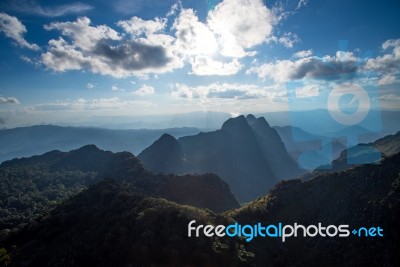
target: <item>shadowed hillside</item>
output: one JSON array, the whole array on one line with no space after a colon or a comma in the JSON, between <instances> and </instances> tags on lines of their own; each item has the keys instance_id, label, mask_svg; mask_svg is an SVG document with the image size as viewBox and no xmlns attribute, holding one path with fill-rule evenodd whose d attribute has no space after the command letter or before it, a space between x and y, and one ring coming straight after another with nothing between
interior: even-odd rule
<instances>
[{"instance_id":1,"label":"shadowed hillside","mask_svg":"<svg viewBox=\"0 0 400 267\"><path fill-rule=\"evenodd\" d=\"M137 158L128 152L113 153L101 150L92 144L69 152L53 151L40 156L7 161L0 165L0 230L16 228L21 224L29 223L32 219L46 212L67 198L76 194L89 186L106 178L113 178L134 184L138 191L152 196L163 197L179 203L210 209L218 212L237 207L239 204L231 192L229 186L217 176L212 174L196 175L188 175L181 177L174 175L156 175L145 170Z\"/></svg>"},{"instance_id":2,"label":"shadowed hillside","mask_svg":"<svg viewBox=\"0 0 400 267\"><path fill-rule=\"evenodd\" d=\"M242 243L237 238L217 237L210 238L203 236L196 238L188 238L186 230L188 223L192 220L202 223L228 224L231 220L225 216L217 215L208 210L203 210L188 206L184 206L159 198L152 198L142 193L131 183L124 181L106 180L90 187L84 192L70 199L52 211L49 215L25 228L6 242L7 248L11 247L11 266L168 266L249 266L255 255L245 250Z\"/></svg>"},{"instance_id":3,"label":"shadowed hillside","mask_svg":"<svg viewBox=\"0 0 400 267\"><path fill-rule=\"evenodd\" d=\"M337 225L346 224L350 225L350 230L361 227L375 227L379 226L384 229L384 237L354 237L351 233L349 238L298 237L290 238L283 244L280 239L268 238L255 238L246 248L255 253L257 265L261 266L267 263L272 266L399 266L400 260L398 253L400 247L398 241L400 234L398 227L400 220L400 154L396 154L385 159L381 164L363 165L345 171L320 175L309 181L293 180L282 182L275 187L269 194L250 203L238 209L225 213L242 224L255 224L260 222L267 225L280 223L289 224L297 223L305 225Z\"/></svg>"}]
</instances>

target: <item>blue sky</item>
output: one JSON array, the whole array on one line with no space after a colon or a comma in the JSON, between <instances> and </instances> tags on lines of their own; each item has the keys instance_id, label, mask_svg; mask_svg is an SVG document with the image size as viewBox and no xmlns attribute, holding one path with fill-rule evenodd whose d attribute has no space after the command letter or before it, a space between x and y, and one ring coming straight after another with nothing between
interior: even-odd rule
<instances>
[{"instance_id":1,"label":"blue sky","mask_svg":"<svg viewBox=\"0 0 400 267\"><path fill-rule=\"evenodd\" d=\"M358 103L368 103L368 108L400 109L400 27L400 3L396 1L348 1L308 0L267 1L255 0L157 1L131 0L76 2L66 1L8 0L0 2L0 128L42 123L83 124L90 122L91 118L134 117L183 113L197 111L216 111L234 114L256 112L284 111L325 108L335 88L341 85L356 84L367 92L369 102L361 99ZM292 95L296 101L288 101ZM354 104L350 98L347 104Z\"/></svg>"}]
</instances>

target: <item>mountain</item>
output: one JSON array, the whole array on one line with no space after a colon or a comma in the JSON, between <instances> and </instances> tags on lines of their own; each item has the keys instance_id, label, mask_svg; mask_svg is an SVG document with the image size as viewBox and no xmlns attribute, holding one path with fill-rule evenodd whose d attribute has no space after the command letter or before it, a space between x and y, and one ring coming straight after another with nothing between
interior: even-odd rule
<instances>
[{"instance_id":1,"label":"mountain","mask_svg":"<svg viewBox=\"0 0 400 267\"><path fill-rule=\"evenodd\" d=\"M5 239L0 239L1 260L12 266L203 266L399 266L400 232L398 225L400 218L400 152L384 159L381 163L359 166L345 171L319 175L310 181L292 180L279 182L268 194L239 208L217 214L208 210L179 204L154 196L140 184L121 179L105 179L63 202L45 215L18 231L11 232ZM187 235L188 223L194 219L197 225L228 225L236 223L251 226L260 224L264 226L281 224L288 225L301 224L305 226L315 225L330 226L349 225L348 230L375 227L383 229L383 236L358 236L351 233L346 237L313 236L305 237L300 234L286 238L284 243L280 237L264 237L253 234L253 239L247 243L244 237L206 237L203 233L196 237Z\"/></svg>"},{"instance_id":2,"label":"mountain","mask_svg":"<svg viewBox=\"0 0 400 267\"><path fill-rule=\"evenodd\" d=\"M173 136L178 137L191 134L195 134L200 131L195 128L176 128L152 130L147 129L114 130L110 129L81 127L65 127L50 125L39 125L37 126L23 127L11 129L0 130L0 162L20 157L27 157L44 153L53 150L68 151L89 144L94 144L103 149L115 152L125 151L129 151L136 154L148 146L162 134L167 133Z\"/></svg>"},{"instance_id":3,"label":"mountain","mask_svg":"<svg viewBox=\"0 0 400 267\"><path fill-rule=\"evenodd\" d=\"M324 145L332 144L332 156L334 159L338 157L342 151L346 148L344 141L340 140L332 140L332 138L309 133L305 131L298 127L286 126L274 126L273 128L277 131L283 142L288 152L293 159L297 160L299 155L307 151L317 151L321 149L321 145L326 144Z\"/></svg>"},{"instance_id":4,"label":"mountain","mask_svg":"<svg viewBox=\"0 0 400 267\"><path fill-rule=\"evenodd\" d=\"M227 224L233 221L222 215L218 215L210 211L177 204L164 199L151 197L139 189L132 183L120 180L111 180L107 179L91 187L78 195L69 199L53 210L49 214L14 234L3 243L11 259L9 266L157 266L251 266L254 255L244 249L243 242L237 238L200 236L199 238L188 238L186 229L189 222L193 220L201 224Z\"/></svg>"},{"instance_id":5,"label":"mountain","mask_svg":"<svg viewBox=\"0 0 400 267\"><path fill-rule=\"evenodd\" d=\"M381 164L362 165L345 171L326 174L322 174L309 181L293 180L281 182L265 196L251 202L240 208L225 213L242 225L246 224L253 225L260 223L264 225L283 223L290 226L296 223L308 226L320 223L324 226L333 225L349 225L349 231L363 227L381 227L383 231L383 237L363 236L359 237L351 233L349 237L344 238L334 237L302 237L300 233L296 238L289 238L283 243L280 238L254 238L245 248L255 254L255 265L260 266L323 266L400 266L400 258L398 254L400 247L398 240L400 233L398 226L400 219L400 153L384 158Z\"/></svg>"},{"instance_id":6,"label":"mountain","mask_svg":"<svg viewBox=\"0 0 400 267\"><path fill-rule=\"evenodd\" d=\"M372 163L376 162L380 162L382 157L386 157L400 152L400 132L395 133L397 134L387 136L370 143L366 144L359 144L343 151L337 159L333 161L329 168L322 166L316 169L312 175L315 176L317 173L324 172L338 171L348 169L354 166L359 165L365 162L369 162Z\"/></svg>"},{"instance_id":7,"label":"mountain","mask_svg":"<svg viewBox=\"0 0 400 267\"><path fill-rule=\"evenodd\" d=\"M319 166L329 164L340 155L340 154L346 147L346 140L313 134L307 132L298 127L288 126L274 126L273 128L277 131L283 142L289 154L294 161L299 163L303 167L307 169L314 169Z\"/></svg>"},{"instance_id":8,"label":"mountain","mask_svg":"<svg viewBox=\"0 0 400 267\"><path fill-rule=\"evenodd\" d=\"M140 159L142 162L148 169L158 173L160 172L165 173L171 173L175 172L180 173L185 170L185 162L183 150L181 144L172 136L168 134L163 134L160 138L155 141L152 145L145 149L140 153Z\"/></svg>"},{"instance_id":9,"label":"mountain","mask_svg":"<svg viewBox=\"0 0 400 267\"><path fill-rule=\"evenodd\" d=\"M261 113L255 115L264 117L274 126L285 126L289 125L293 127L298 127L310 133L325 136L340 131L346 135L354 133L354 127L350 127L336 123L332 118L327 109L318 109L316 110L298 111ZM365 140L363 136L356 136L362 138L357 142L370 142L390 134L393 134L400 130L400 111L380 110L369 110L367 118L371 124L368 126L375 126L370 136L367 135ZM367 131L361 133L371 133L371 130L366 129ZM376 138L371 141L371 137ZM381 130L378 126L382 125ZM360 123L365 126L365 123Z\"/></svg>"},{"instance_id":10,"label":"mountain","mask_svg":"<svg viewBox=\"0 0 400 267\"><path fill-rule=\"evenodd\" d=\"M257 119L252 115L249 115L245 118L255 133L256 140L259 144L265 158L269 166L271 166L272 171L278 179L296 177L299 173L298 167L296 163L290 157L279 135L276 130L269 125L265 118L261 117Z\"/></svg>"},{"instance_id":11,"label":"mountain","mask_svg":"<svg viewBox=\"0 0 400 267\"><path fill-rule=\"evenodd\" d=\"M237 198L242 202L246 202L266 193L276 182L282 179L294 177L302 173L288 154L279 136L264 118L255 118L252 114L246 117L240 116L229 119L223 124L220 130L198 134L193 136L185 136L176 140L170 137L163 136L149 147L140 153L138 157L149 170L156 172L171 172L179 174L186 173L203 173L210 172L218 175L227 182ZM169 166L167 162L174 162Z\"/></svg>"},{"instance_id":12,"label":"mountain","mask_svg":"<svg viewBox=\"0 0 400 267\"><path fill-rule=\"evenodd\" d=\"M52 151L42 155L3 162L0 166L0 230L23 226L34 218L48 211L69 197L73 196L92 185L106 178L112 178L125 181L134 184L137 190L150 196L167 198L178 203L191 205L203 208L207 208L218 212L240 206L231 192L229 186L217 176L213 174L193 175L187 175L180 177L173 175L156 175L145 170L139 160L129 152L114 153L101 150L93 145L88 145L79 149L68 152Z\"/></svg>"}]
</instances>

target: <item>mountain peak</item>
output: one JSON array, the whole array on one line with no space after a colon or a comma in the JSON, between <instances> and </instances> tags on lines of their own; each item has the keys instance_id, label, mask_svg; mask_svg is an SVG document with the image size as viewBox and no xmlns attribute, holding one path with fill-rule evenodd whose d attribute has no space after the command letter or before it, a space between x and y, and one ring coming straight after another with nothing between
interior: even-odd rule
<instances>
[{"instance_id":1,"label":"mountain peak","mask_svg":"<svg viewBox=\"0 0 400 267\"><path fill-rule=\"evenodd\" d=\"M243 115L240 115L240 116L233 118L228 119L223 125L222 124L221 130L225 130L229 132L232 131L243 131L243 129L250 128L248 123L246 119Z\"/></svg>"},{"instance_id":2,"label":"mountain peak","mask_svg":"<svg viewBox=\"0 0 400 267\"><path fill-rule=\"evenodd\" d=\"M142 162L147 169L154 172L160 172L169 173L178 168L184 165L184 154L180 143L176 139L176 138L169 134L164 134L150 146L142 151L138 156L138 157Z\"/></svg>"},{"instance_id":3,"label":"mountain peak","mask_svg":"<svg viewBox=\"0 0 400 267\"><path fill-rule=\"evenodd\" d=\"M262 126L266 127L270 128L270 126L266 119L264 117L260 117L256 119L256 123L260 125L264 125Z\"/></svg>"},{"instance_id":4,"label":"mountain peak","mask_svg":"<svg viewBox=\"0 0 400 267\"><path fill-rule=\"evenodd\" d=\"M252 124L256 121L256 117L252 114L248 114L246 117L247 122L251 125Z\"/></svg>"},{"instance_id":5,"label":"mountain peak","mask_svg":"<svg viewBox=\"0 0 400 267\"><path fill-rule=\"evenodd\" d=\"M88 144L90 145L86 145L79 148L75 150L70 151L73 152L78 151L81 152L93 152L100 151L100 150L97 146L93 144Z\"/></svg>"},{"instance_id":6,"label":"mountain peak","mask_svg":"<svg viewBox=\"0 0 400 267\"><path fill-rule=\"evenodd\" d=\"M177 141L176 138L171 135L167 133L165 133L156 141L158 142L162 142L162 143L166 142L168 143L172 143Z\"/></svg>"}]
</instances>

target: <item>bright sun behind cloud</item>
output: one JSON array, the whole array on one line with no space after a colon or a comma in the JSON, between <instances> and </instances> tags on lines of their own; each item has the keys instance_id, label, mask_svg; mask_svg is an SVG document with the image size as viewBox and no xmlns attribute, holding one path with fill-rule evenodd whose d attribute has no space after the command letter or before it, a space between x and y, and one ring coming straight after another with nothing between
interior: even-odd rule
<instances>
[{"instance_id":1,"label":"bright sun behind cloud","mask_svg":"<svg viewBox=\"0 0 400 267\"><path fill-rule=\"evenodd\" d=\"M196 36L193 40L194 54L203 55L207 55L211 56L217 52L218 45L216 39L214 35L211 31L204 27L201 27L196 34Z\"/></svg>"}]
</instances>

